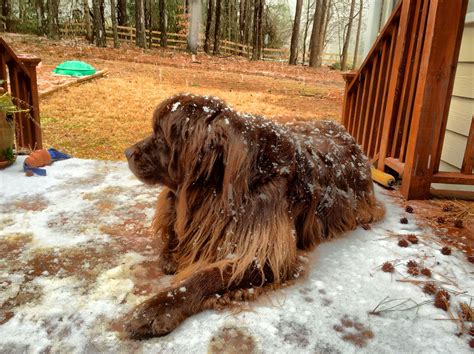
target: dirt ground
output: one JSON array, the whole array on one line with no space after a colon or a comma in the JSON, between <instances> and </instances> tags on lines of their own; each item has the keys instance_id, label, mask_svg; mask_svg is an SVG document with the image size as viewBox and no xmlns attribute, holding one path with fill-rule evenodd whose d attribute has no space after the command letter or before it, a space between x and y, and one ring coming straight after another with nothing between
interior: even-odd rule
<instances>
[{"instance_id":1,"label":"dirt ground","mask_svg":"<svg viewBox=\"0 0 474 354\"><path fill-rule=\"evenodd\" d=\"M18 52L37 55L43 60L37 72L41 88L49 80L59 80L50 73L56 65L65 60L84 60L100 70L108 69L109 73L106 77L61 90L41 100L40 107L45 146L51 146L80 158L123 160L123 149L147 135L151 129L150 123L152 111L160 101L172 95L182 92L217 96L224 99L237 110L263 115L278 120L307 119L340 119L343 91L343 81L340 73L326 68L316 69L298 66L291 67L285 63L267 62L253 62L239 57L216 57L198 54L199 63L192 63L189 55L183 52L159 49L144 51L123 44L121 49L106 48L100 49L78 39L53 42L41 37L7 34L4 39Z\"/></svg>"}]
</instances>

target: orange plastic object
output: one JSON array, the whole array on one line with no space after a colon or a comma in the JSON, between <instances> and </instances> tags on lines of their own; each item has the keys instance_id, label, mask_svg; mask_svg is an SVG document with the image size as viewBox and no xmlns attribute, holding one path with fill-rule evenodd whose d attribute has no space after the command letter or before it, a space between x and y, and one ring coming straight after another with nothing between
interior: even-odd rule
<instances>
[{"instance_id":1,"label":"orange plastic object","mask_svg":"<svg viewBox=\"0 0 474 354\"><path fill-rule=\"evenodd\" d=\"M28 166L33 168L45 166L51 164L52 160L50 155L48 151L45 149L41 150L37 150L32 152L25 160L25 164L29 165Z\"/></svg>"}]
</instances>

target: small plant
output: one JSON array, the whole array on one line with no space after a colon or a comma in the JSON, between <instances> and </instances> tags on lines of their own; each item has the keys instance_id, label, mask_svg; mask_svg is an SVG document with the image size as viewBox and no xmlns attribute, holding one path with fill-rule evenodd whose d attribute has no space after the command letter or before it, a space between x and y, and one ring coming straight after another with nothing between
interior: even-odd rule
<instances>
[{"instance_id":1,"label":"small plant","mask_svg":"<svg viewBox=\"0 0 474 354\"><path fill-rule=\"evenodd\" d=\"M0 91L1 95L0 96L0 112L3 113L8 116L14 113L24 112L28 112L30 110L25 109L21 109L16 105L13 102L11 95L7 92L3 93ZM3 84L3 80L0 80L0 85Z\"/></svg>"},{"instance_id":2,"label":"small plant","mask_svg":"<svg viewBox=\"0 0 474 354\"><path fill-rule=\"evenodd\" d=\"M0 169L10 165L14 162L16 157L14 151L14 124L13 113L28 112L29 110L20 109L13 101L11 96L8 92L4 92L3 87L0 87ZM0 86L5 82L0 79Z\"/></svg>"},{"instance_id":3,"label":"small plant","mask_svg":"<svg viewBox=\"0 0 474 354\"><path fill-rule=\"evenodd\" d=\"M4 154L5 160L8 161L13 162L15 159L15 155L12 147L9 147L5 150Z\"/></svg>"}]
</instances>

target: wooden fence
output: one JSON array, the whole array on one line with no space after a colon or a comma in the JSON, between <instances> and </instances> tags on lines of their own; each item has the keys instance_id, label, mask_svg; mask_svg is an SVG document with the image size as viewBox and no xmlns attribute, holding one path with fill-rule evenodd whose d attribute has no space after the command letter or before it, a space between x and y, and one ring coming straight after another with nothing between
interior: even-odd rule
<instances>
[{"instance_id":1,"label":"wooden fence","mask_svg":"<svg viewBox=\"0 0 474 354\"><path fill-rule=\"evenodd\" d=\"M1 85L5 92L9 92L18 108L22 110L29 110L26 112L15 113L16 149L38 149L42 148L42 139L40 123L38 89L37 85L36 68L40 61L40 59L34 56L24 55L16 55L4 40L0 36L0 75Z\"/></svg>"},{"instance_id":2,"label":"wooden fence","mask_svg":"<svg viewBox=\"0 0 474 354\"><path fill-rule=\"evenodd\" d=\"M377 161L378 168L382 170L390 168L402 176L401 192L408 199L428 198L432 183L474 184L474 178L472 174L473 144L473 127L465 154L465 161L472 161L460 173L440 172L439 167L449 108L467 4L467 0L452 1L440 0L401 0L373 46L359 70L345 75L346 86L343 109L343 121L349 132L353 135L369 157Z\"/></svg>"},{"instance_id":3,"label":"wooden fence","mask_svg":"<svg viewBox=\"0 0 474 354\"><path fill-rule=\"evenodd\" d=\"M252 46L234 42L224 39L220 41L220 54L236 55L250 58L252 54ZM285 48L263 48L263 60L288 61L289 57L289 49ZM85 23L78 23L71 22L61 24L60 29L63 36L80 36L85 35ZM167 33L167 48L175 50L186 50L186 34L180 33ZM119 41L124 42L135 43L136 31L135 27L121 26L117 26ZM160 38L161 32L157 31L147 30L146 34L147 38L147 43L152 43L152 47L160 47ZM322 56L323 63L329 65L340 61L340 56L336 53L323 53ZM113 38L112 27L106 27L106 37ZM200 45L202 49L203 44L201 40Z\"/></svg>"}]
</instances>

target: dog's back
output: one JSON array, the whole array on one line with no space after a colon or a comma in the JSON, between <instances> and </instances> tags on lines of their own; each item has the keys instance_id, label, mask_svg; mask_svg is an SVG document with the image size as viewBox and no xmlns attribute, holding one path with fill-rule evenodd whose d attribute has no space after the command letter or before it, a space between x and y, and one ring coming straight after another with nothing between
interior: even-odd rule
<instances>
[{"instance_id":1,"label":"dog's back","mask_svg":"<svg viewBox=\"0 0 474 354\"><path fill-rule=\"evenodd\" d=\"M298 159L296 176L297 182L291 184L290 194L305 196L296 207L300 211L296 226L299 238L298 246L303 249L309 249L320 241L354 228L358 225L380 220L384 214L384 207L376 201L371 177L370 166L360 147L351 135L347 133L343 126L334 121L321 121L288 123L287 127L293 132L297 153L301 155Z\"/></svg>"}]
</instances>

